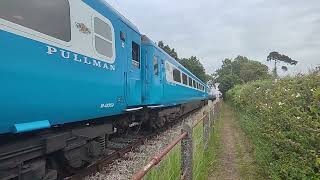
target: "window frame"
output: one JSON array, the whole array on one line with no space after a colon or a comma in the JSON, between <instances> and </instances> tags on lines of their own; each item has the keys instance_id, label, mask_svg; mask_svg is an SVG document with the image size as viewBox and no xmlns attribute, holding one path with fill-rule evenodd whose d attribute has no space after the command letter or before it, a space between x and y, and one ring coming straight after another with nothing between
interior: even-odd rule
<instances>
[{"instance_id":1,"label":"window frame","mask_svg":"<svg viewBox=\"0 0 320 180\"><path fill-rule=\"evenodd\" d=\"M154 54L153 61L153 73L155 76L159 76L159 57L155 55ZM157 70L156 72L155 70L155 66ZM155 63L156 61L156 65Z\"/></svg>"},{"instance_id":2,"label":"window frame","mask_svg":"<svg viewBox=\"0 0 320 180\"><path fill-rule=\"evenodd\" d=\"M178 83L181 83L182 78L180 69L179 69L175 67L173 67L173 72L172 70L173 74L173 80ZM180 81L176 81L175 76L175 72L174 74L175 70L179 72L179 75L180 79L179 77Z\"/></svg>"},{"instance_id":3,"label":"window frame","mask_svg":"<svg viewBox=\"0 0 320 180\"><path fill-rule=\"evenodd\" d=\"M193 87L193 81L191 77L188 77L188 85L189 87Z\"/></svg>"},{"instance_id":4,"label":"window frame","mask_svg":"<svg viewBox=\"0 0 320 180\"><path fill-rule=\"evenodd\" d=\"M132 41L131 44L132 47L131 48L132 60L131 58L132 62L132 65L137 68L140 69L141 65L141 45L134 41ZM137 57L138 61L134 59L133 55L134 49L134 45L137 45L138 49L137 53L138 51L138 53Z\"/></svg>"},{"instance_id":5,"label":"window frame","mask_svg":"<svg viewBox=\"0 0 320 180\"><path fill-rule=\"evenodd\" d=\"M205 88L204 87L199 81L194 78L193 78L187 74L189 72L186 72L180 69L176 66L171 63L170 61L166 60L165 62L165 66L166 80L169 84L172 83L172 84L176 84L199 91L204 91L200 89L202 88L201 87ZM175 81L174 74L174 70L175 70L179 71L180 75L180 77L181 81ZM183 75L186 75L187 79L187 84L184 84L183 81Z\"/></svg>"},{"instance_id":6,"label":"window frame","mask_svg":"<svg viewBox=\"0 0 320 180\"><path fill-rule=\"evenodd\" d=\"M72 16L73 12L71 7L72 7L73 2L69 0L64 0L67 2L69 11L70 32L70 39L69 41L65 41L50 35L45 34L41 32L25 26L10 21L2 18L0 18L0 25L4 26L4 30L9 30L9 32L18 32L25 37L32 38L30 39L41 41L46 43L51 42L53 42L67 47L71 46L73 38L73 31L72 22L73 24L72 18L73 20ZM1 27L0 31L2 29Z\"/></svg>"},{"instance_id":7,"label":"window frame","mask_svg":"<svg viewBox=\"0 0 320 180\"><path fill-rule=\"evenodd\" d=\"M182 83L187 86L188 86L188 76L184 73L182 71ZM185 76L186 79L184 79ZM185 80L187 81L184 81Z\"/></svg>"},{"instance_id":8,"label":"window frame","mask_svg":"<svg viewBox=\"0 0 320 180\"><path fill-rule=\"evenodd\" d=\"M115 42L116 44L115 37L115 33L114 28L110 20L103 16L99 14L100 15L96 14L92 16L92 31L93 47L95 54L100 58L99 60L109 63L114 63L116 57ZM112 35L112 41L109 40L107 39L101 35L96 33L95 30L95 18L97 18L101 20L101 21L105 23L110 27ZM102 54L101 54L97 51L96 42L95 38L96 36L110 43L111 41L112 46L112 57L108 57Z\"/></svg>"}]
</instances>

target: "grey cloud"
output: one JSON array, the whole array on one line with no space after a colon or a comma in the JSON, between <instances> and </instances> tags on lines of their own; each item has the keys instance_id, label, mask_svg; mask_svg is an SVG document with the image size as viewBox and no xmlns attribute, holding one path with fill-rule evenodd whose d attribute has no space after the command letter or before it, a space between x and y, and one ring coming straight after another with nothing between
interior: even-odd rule
<instances>
[{"instance_id":1,"label":"grey cloud","mask_svg":"<svg viewBox=\"0 0 320 180\"><path fill-rule=\"evenodd\" d=\"M134 23L138 26L141 32L148 35L155 41L163 40L171 46L176 48L180 57L186 57L195 55L199 57L209 73L211 73L221 65L221 60L225 58L233 58L239 55L244 55L270 65L265 60L269 52L275 50L288 55L295 59L300 60L299 66L289 68L290 72L306 72L310 67L320 64L320 0L314 0L303 1L299 0L220 0L186 0L182 1L158 0L149 1L145 0L128 1L106 0Z\"/></svg>"}]
</instances>

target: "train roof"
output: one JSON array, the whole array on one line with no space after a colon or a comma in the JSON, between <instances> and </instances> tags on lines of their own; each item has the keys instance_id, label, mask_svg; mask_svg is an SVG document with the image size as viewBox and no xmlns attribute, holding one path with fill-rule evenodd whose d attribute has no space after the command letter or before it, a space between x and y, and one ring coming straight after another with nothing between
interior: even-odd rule
<instances>
[{"instance_id":1,"label":"train roof","mask_svg":"<svg viewBox=\"0 0 320 180\"><path fill-rule=\"evenodd\" d=\"M115 16L129 27L135 31L140 34L140 32L137 26L136 26L129 20L125 17L119 12L115 9L108 3L104 0L83 0L85 3L90 4L95 4L99 6L99 5L103 5L110 10L111 13L115 15Z\"/></svg>"},{"instance_id":2,"label":"train roof","mask_svg":"<svg viewBox=\"0 0 320 180\"><path fill-rule=\"evenodd\" d=\"M192 75L193 77L204 85L207 86L207 84L205 83L196 76L181 64L172 57L161 48L154 42L148 37L146 35L142 35L142 42L145 44L150 45L154 47L163 53L171 59L171 61L175 62L175 64L179 65L182 69Z\"/></svg>"}]
</instances>

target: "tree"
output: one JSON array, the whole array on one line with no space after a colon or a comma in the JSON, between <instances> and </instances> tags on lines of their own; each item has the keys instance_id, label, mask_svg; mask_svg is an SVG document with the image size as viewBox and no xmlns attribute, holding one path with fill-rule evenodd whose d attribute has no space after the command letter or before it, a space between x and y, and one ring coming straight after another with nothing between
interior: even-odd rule
<instances>
[{"instance_id":1,"label":"tree","mask_svg":"<svg viewBox=\"0 0 320 180\"><path fill-rule=\"evenodd\" d=\"M220 83L220 91L224 94L229 90L235 86L236 84L240 84L244 83L261 79L266 79L271 77L268 73L268 67L265 65L257 61L251 60L250 61L247 57L241 56L239 56L233 60L227 58L223 60L223 64L221 68L216 71L217 72L212 75L215 77L215 81L216 83Z\"/></svg>"},{"instance_id":2,"label":"tree","mask_svg":"<svg viewBox=\"0 0 320 180\"><path fill-rule=\"evenodd\" d=\"M287 56L274 51L274 52L269 53L268 58L267 56L267 61L274 61L274 65L273 74L276 79L278 77L277 70L277 63L279 62L283 62L290 65L295 65L299 62L295 60L294 60ZM287 71L288 68L286 66L281 68L284 70Z\"/></svg>"},{"instance_id":3,"label":"tree","mask_svg":"<svg viewBox=\"0 0 320 180\"><path fill-rule=\"evenodd\" d=\"M163 41L159 41L158 43L158 47L160 47L162 49L168 54L176 60L179 61L178 55L174 48L171 49L169 45L164 45Z\"/></svg>"},{"instance_id":4,"label":"tree","mask_svg":"<svg viewBox=\"0 0 320 180\"><path fill-rule=\"evenodd\" d=\"M205 72L205 70L203 66L199 60L196 56L192 56L189 58L184 58L180 60L180 63L192 73L196 76L201 80L204 82L207 82L208 78L207 80L208 77Z\"/></svg>"}]
</instances>

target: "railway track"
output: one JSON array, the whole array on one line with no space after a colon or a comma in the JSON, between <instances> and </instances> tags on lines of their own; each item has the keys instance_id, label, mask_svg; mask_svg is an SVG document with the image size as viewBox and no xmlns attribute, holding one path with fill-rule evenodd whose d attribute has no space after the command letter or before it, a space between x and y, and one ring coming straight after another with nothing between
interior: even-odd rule
<instances>
[{"instance_id":1,"label":"railway track","mask_svg":"<svg viewBox=\"0 0 320 180\"><path fill-rule=\"evenodd\" d=\"M174 125L181 122L184 119L194 113L200 110L202 108L198 108L178 118L173 122L163 128L151 133L146 132L137 130L138 131L131 131L128 133L124 133L111 138L108 142L107 147L111 151L106 156L100 159L86 167L77 171L71 176L65 177L64 180L80 180L85 178L85 177L101 171L105 167L107 166L116 160L121 158L127 153L134 150L145 143L146 141L170 128Z\"/></svg>"},{"instance_id":2,"label":"railway track","mask_svg":"<svg viewBox=\"0 0 320 180\"><path fill-rule=\"evenodd\" d=\"M146 140L151 138L155 136L157 133L150 133L146 135L134 135L130 134L125 137L119 136L121 137L116 137L111 139L107 146L112 152L105 157L99 160L83 169L80 170L73 175L65 178L63 179L67 180L78 180L83 179L87 176L95 173L100 171L106 166L115 160L120 158L124 156L127 153L133 150L141 145L143 145Z\"/></svg>"}]
</instances>

